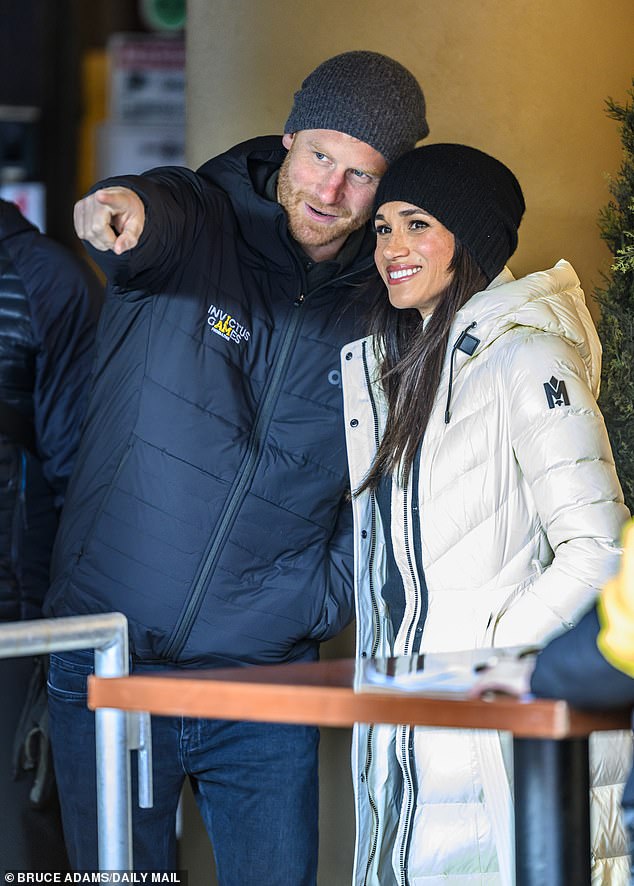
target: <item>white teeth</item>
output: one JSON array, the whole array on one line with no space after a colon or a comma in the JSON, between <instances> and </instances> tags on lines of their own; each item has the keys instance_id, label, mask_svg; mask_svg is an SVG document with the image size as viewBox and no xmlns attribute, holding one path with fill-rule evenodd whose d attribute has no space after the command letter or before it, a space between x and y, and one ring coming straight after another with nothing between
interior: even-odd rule
<instances>
[{"instance_id":1,"label":"white teeth","mask_svg":"<svg viewBox=\"0 0 634 886\"><path fill-rule=\"evenodd\" d=\"M415 268L410 268L397 270L388 272L390 279L400 279L412 276L419 272L421 270L420 266Z\"/></svg>"}]
</instances>

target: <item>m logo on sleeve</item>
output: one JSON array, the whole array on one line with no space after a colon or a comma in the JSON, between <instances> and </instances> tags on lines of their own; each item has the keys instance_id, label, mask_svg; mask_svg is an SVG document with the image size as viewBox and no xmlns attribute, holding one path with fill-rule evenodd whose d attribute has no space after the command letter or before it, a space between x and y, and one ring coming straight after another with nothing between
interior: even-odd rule
<instances>
[{"instance_id":1,"label":"m logo on sleeve","mask_svg":"<svg viewBox=\"0 0 634 886\"><path fill-rule=\"evenodd\" d=\"M570 405L570 402L564 380L559 380L552 376L549 382L544 383L544 388L546 395L549 408L553 408L556 406Z\"/></svg>"}]
</instances>

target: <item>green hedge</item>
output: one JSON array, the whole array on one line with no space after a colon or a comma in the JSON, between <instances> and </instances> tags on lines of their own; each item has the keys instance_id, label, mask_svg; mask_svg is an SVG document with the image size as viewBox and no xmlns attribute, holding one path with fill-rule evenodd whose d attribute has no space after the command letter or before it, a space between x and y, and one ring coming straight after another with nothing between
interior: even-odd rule
<instances>
[{"instance_id":1,"label":"green hedge","mask_svg":"<svg viewBox=\"0 0 634 886\"><path fill-rule=\"evenodd\" d=\"M599 220L600 234L613 256L610 272L603 277L603 285L594 294L602 309L598 329L603 348L603 364L601 390L599 404L604 414L614 454L617 469L628 507L634 512L634 77L628 98L622 106L610 98L606 103L608 117L618 122L623 146L623 160L619 172L609 180L610 200L600 213Z\"/></svg>"}]
</instances>

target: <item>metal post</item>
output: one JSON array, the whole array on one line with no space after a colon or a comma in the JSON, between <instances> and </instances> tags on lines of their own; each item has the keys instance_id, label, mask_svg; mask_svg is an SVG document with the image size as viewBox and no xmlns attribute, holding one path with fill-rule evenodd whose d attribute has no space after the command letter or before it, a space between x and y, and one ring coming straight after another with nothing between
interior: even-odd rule
<instances>
[{"instance_id":1,"label":"metal post","mask_svg":"<svg viewBox=\"0 0 634 886\"><path fill-rule=\"evenodd\" d=\"M113 709L96 709L95 716L97 777L98 843L100 869L127 871L133 869L130 759L128 749L127 715L124 711ZM120 636L113 637L111 641L95 649L95 675L102 677L126 676L129 671L127 632L127 621L125 621L125 637L123 642Z\"/></svg>"},{"instance_id":2,"label":"metal post","mask_svg":"<svg viewBox=\"0 0 634 886\"><path fill-rule=\"evenodd\" d=\"M0 625L0 658L9 658L63 651L95 648L95 674L102 677L126 676L129 670L127 620L121 613L105 613L96 615L11 622ZM124 711L104 709L96 711L97 794L99 863L102 870L132 870L131 783L127 736L127 715ZM106 810L113 810L110 817L106 815Z\"/></svg>"},{"instance_id":3,"label":"metal post","mask_svg":"<svg viewBox=\"0 0 634 886\"><path fill-rule=\"evenodd\" d=\"M590 840L589 783L589 755L587 738L560 740L514 738L514 758L516 873L516 886L590 886L591 852Z\"/></svg>"},{"instance_id":4,"label":"metal post","mask_svg":"<svg viewBox=\"0 0 634 886\"><path fill-rule=\"evenodd\" d=\"M152 760L151 725L150 713L145 712L128 712L128 750L137 750L138 768L138 804L140 808L151 808L153 804L153 783Z\"/></svg>"}]
</instances>

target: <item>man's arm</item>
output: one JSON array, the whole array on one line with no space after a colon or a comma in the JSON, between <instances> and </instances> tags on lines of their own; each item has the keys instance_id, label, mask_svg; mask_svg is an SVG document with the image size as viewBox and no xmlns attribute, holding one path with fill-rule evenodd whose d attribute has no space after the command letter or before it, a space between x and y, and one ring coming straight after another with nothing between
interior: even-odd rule
<instances>
[{"instance_id":1,"label":"man's arm","mask_svg":"<svg viewBox=\"0 0 634 886\"><path fill-rule=\"evenodd\" d=\"M353 531L352 506L346 495L341 501L336 525L329 544L329 554L327 567L328 593L328 620L327 633L322 639L330 639L342 631L351 621L354 616L353 565Z\"/></svg>"},{"instance_id":2,"label":"man's arm","mask_svg":"<svg viewBox=\"0 0 634 886\"><path fill-rule=\"evenodd\" d=\"M206 248L213 249L219 219L227 201L222 192L205 184L196 173L181 167L159 167L139 175L117 176L98 183L77 205L75 211L76 229L93 259L117 292L142 292L149 294L164 291L173 273L180 275L190 264L194 251L202 236Z\"/></svg>"}]
</instances>

